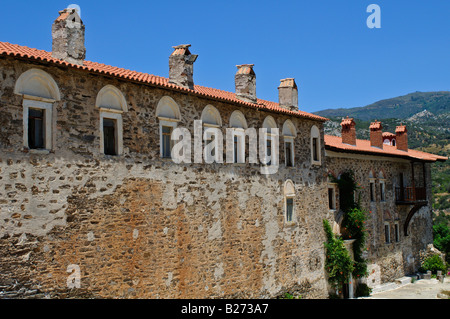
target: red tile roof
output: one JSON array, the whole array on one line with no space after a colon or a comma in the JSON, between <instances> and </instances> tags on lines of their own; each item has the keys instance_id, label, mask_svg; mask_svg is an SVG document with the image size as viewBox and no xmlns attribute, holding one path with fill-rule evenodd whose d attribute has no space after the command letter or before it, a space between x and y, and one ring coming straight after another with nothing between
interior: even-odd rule
<instances>
[{"instance_id":1,"label":"red tile roof","mask_svg":"<svg viewBox=\"0 0 450 319\"><path fill-rule=\"evenodd\" d=\"M282 108L279 104L274 102L258 99L256 103L250 103L238 99L234 93L212 88L196 85L193 90L181 87L174 84L170 83L168 78L162 77L98 63L89 61L84 61L83 65L77 65L69 63L63 60L53 58L50 52L45 51L5 42L0 42L0 55L4 55L29 59L63 65L88 71L112 76L138 82L180 91L190 92L197 95L222 101L229 102L248 107L257 109L266 110L298 117L321 121L326 121L329 119L303 111L294 111Z\"/></svg>"},{"instance_id":2,"label":"red tile roof","mask_svg":"<svg viewBox=\"0 0 450 319\"><path fill-rule=\"evenodd\" d=\"M342 152L357 153L375 155L384 156L399 157L403 158L427 161L435 162L436 161L445 161L449 158L446 157L432 154L416 150L408 149L407 152L399 150L394 146L384 144L383 149L372 147L369 140L364 140L356 139L356 145L351 145L342 143L342 137L326 135L324 137L326 150L327 149L334 151Z\"/></svg>"},{"instance_id":3,"label":"red tile roof","mask_svg":"<svg viewBox=\"0 0 450 319\"><path fill-rule=\"evenodd\" d=\"M399 133L406 133L407 131L406 127L405 125L401 125L396 127L396 131L394 132Z\"/></svg>"}]
</instances>

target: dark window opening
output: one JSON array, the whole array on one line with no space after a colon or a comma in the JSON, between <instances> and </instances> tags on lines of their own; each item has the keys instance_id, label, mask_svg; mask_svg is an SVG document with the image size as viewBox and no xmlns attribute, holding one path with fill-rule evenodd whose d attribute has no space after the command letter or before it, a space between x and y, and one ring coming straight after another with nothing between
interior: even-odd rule
<instances>
[{"instance_id":1,"label":"dark window opening","mask_svg":"<svg viewBox=\"0 0 450 319\"><path fill-rule=\"evenodd\" d=\"M271 139L268 139L267 142L267 148L266 152L267 156L267 161L270 157L270 159L267 163L266 165L271 165L271 159L272 149L271 151L272 146Z\"/></svg>"},{"instance_id":2,"label":"dark window opening","mask_svg":"<svg viewBox=\"0 0 450 319\"><path fill-rule=\"evenodd\" d=\"M375 201L375 193L374 184L372 181L370 184L370 201L373 202Z\"/></svg>"},{"instance_id":3,"label":"dark window opening","mask_svg":"<svg viewBox=\"0 0 450 319\"><path fill-rule=\"evenodd\" d=\"M389 227L390 227L389 225L385 225L385 241L386 243L390 243L390 231Z\"/></svg>"},{"instance_id":4,"label":"dark window opening","mask_svg":"<svg viewBox=\"0 0 450 319\"><path fill-rule=\"evenodd\" d=\"M103 118L105 119L103 119L104 149L104 154L107 155L117 155L116 144L116 121L112 119Z\"/></svg>"},{"instance_id":5,"label":"dark window opening","mask_svg":"<svg viewBox=\"0 0 450 319\"><path fill-rule=\"evenodd\" d=\"M238 137L236 136L234 136L234 163L238 163Z\"/></svg>"},{"instance_id":6,"label":"dark window opening","mask_svg":"<svg viewBox=\"0 0 450 319\"><path fill-rule=\"evenodd\" d=\"M44 148L44 120L45 110L37 109L31 109L30 107L28 117L28 145L30 149L40 149Z\"/></svg>"},{"instance_id":7,"label":"dark window opening","mask_svg":"<svg viewBox=\"0 0 450 319\"><path fill-rule=\"evenodd\" d=\"M334 190L333 188L328 188L328 192L329 208L330 210L334 210L335 209L335 205Z\"/></svg>"},{"instance_id":8,"label":"dark window opening","mask_svg":"<svg viewBox=\"0 0 450 319\"><path fill-rule=\"evenodd\" d=\"M318 138L314 137L312 141L313 145L313 150L312 148L313 154L313 160L315 161L319 161L318 154L319 153L318 150Z\"/></svg>"},{"instance_id":9,"label":"dark window opening","mask_svg":"<svg viewBox=\"0 0 450 319\"><path fill-rule=\"evenodd\" d=\"M291 222L292 221L293 209L293 198L286 198L286 220L287 222Z\"/></svg>"},{"instance_id":10,"label":"dark window opening","mask_svg":"<svg viewBox=\"0 0 450 319\"><path fill-rule=\"evenodd\" d=\"M171 158L171 136L173 128L169 126L162 126L162 157L165 158Z\"/></svg>"},{"instance_id":11,"label":"dark window opening","mask_svg":"<svg viewBox=\"0 0 450 319\"><path fill-rule=\"evenodd\" d=\"M285 152L286 160L286 166L291 167L293 166L292 159L292 146L291 142L286 142L285 146L286 148Z\"/></svg>"}]
</instances>

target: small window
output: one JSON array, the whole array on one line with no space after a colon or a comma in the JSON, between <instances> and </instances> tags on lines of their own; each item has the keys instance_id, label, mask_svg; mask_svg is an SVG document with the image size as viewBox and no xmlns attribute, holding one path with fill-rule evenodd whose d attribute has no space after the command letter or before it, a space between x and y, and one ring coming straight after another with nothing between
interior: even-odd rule
<instances>
[{"instance_id":1,"label":"small window","mask_svg":"<svg viewBox=\"0 0 450 319\"><path fill-rule=\"evenodd\" d=\"M398 242L400 241L400 239L399 224L397 223L396 222L394 226L395 236L395 241Z\"/></svg>"},{"instance_id":2,"label":"small window","mask_svg":"<svg viewBox=\"0 0 450 319\"><path fill-rule=\"evenodd\" d=\"M238 157L239 147L238 142L238 138L235 134L233 144L234 159L234 163L238 163Z\"/></svg>"},{"instance_id":3,"label":"small window","mask_svg":"<svg viewBox=\"0 0 450 319\"><path fill-rule=\"evenodd\" d=\"M391 241L390 240L390 226L387 222L384 227L385 227L385 241L388 245Z\"/></svg>"},{"instance_id":4,"label":"small window","mask_svg":"<svg viewBox=\"0 0 450 319\"><path fill-rule=\"evenodd\" d=\"M168 126L162 126L162 157L165 158L171 158L171 151L172 145L171 136L173 129L172 127Z\"/></svg>"},{"instance_id":5,"label":"small window","mask_svg":"<svg viewBox=\"0 0 450 319\"><path fill-rule=\"evenodd\" d=\"M313 160L315 161L319 161L318 154L318 139L319 138L315 137L313 139Z\"/></svg>"},{"instance_id":6,"label":"small window","mask_svg":"<svg viewBox=\"0 0 450 319\"><path fill-rule=\"evenodd\" d=\"M286 141L285 144L285 162L287 167L292 167L293 165L293 161L292 157L293 153L293 143L290 141Z\"/></svg>"},{"instance_id":7,"label":"small window","mask_svg":"<svg viewBox=\"0 0 450 319\"><path fill-rule=\"evenodd\" d=\"M329 187L328 190L328 197L329 209L332 210L336 210L335 191L334 187Z\"/></svg>"},{"instance_id":8,"label":"small window","mask_svg":"<svg viewBox=\"0 0 450 319\"><path fill-rule=\"evenodd\" d=\"M290 197L286 198L286 221L288 222L292 222L294 202L293 198L288 198Z\"/></svg>"},{"instance_id":9,"label":"small window","mask_svg":"<svg viewBox=\"0 0 450 319\"><path fill-rule=\"evenodd\" d=\"M103 141L104 149L104 154L107 155L117 155L117 145L116 140L117 140L116 136L117 128L116 121L113 119L103 118L103 133L104 137Z\"/></svg>"},{"instance_id":10,"label":"small window","mask_svg":"<svg viewBox=\"0 0 450 319\"><path fill-rule=\"evenodd\" d=\"M30 149L41 149L45 148L44 142L45 128L44 120L45 116L45 110L41 109L37 109L29 108L28 121L28 145Z\"/></svg>"},{"instance_id":11,"label":"small window","mask_svg":"<svg viewBox=\"0 0 450 319\"><path fill-rule=\"evenodd\" d=\"M271 163L272 147L272 142L270 138L270 136L267 140L267 144L266 153L268 159L270 156L270 161L267 162L267 166L268 164L270 167Z\"/></svg>"},{"instance_id":12,"label":"small window","mask_svg":"<svg viewBox=\"0 0 450 319\"><path fill-rule=\"evenodd\" d=\"M375 201L375 185L374 181L371 181L370 184L370 189L369 187L370 195L370 201L373 202Z\"/></svg>"},{"instance_id":13,"label":"small window","mask_svg":"<svg viewBox=\"0 0 450 319\"><path fill-rule=\"evenodd\" d=\"M385 201L385 183L384 181L380 181L380 199L381 201Z\"/></svg>"}]
</instances>

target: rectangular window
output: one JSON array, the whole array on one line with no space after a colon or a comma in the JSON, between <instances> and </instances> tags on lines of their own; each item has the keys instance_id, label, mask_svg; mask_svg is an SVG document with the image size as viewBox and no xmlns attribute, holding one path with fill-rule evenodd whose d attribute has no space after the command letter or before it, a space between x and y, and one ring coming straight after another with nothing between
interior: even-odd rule
<instances>
[{"instance_id":1,"label":"rectangular window","mask_svg":"<svg viewBox=\"0 0 450 319\"><path fill-rule=\"evenodd\" d=\"M171 136L173 129L172 127L168 126L162 126L162 157L165 158L171 158L171 147L172 145L171 140Z\"/></svg>"},{"instance_id":2,"label":"rectangular window","mask_svg":"<svg viewBox=\"0 0 450 319\"><path fill-rule=\"evenodd\" d=\"M371 181L370 184L370 190L369 188L370 194L370 201L373 202L375 201L375 187L374 182Z\"/></svg>"},{"instance_id":3,"label":"rectangular window","mask_svg":"<svg viewBox=\"0 0 450 319\"><path fill-rule=\"evenodd\" d=\"M29 108L28 121L28 145L30 149L41 149L45 148L44 142L45 128L44 120L45 116L45 110L41 109L37 109Z\"/></svg>"},{"instance_id":4,"label":"rectangular window","mask_svg":"<svg viewBox=\"0 0 450 319\"><path fill-rule=\"evenodd\" d=\"M390 228L389 224L385 224L385 241L386 243L390 243Z\"/></svg>"},{"instance_id":5,"label":"rectangular window","mask_svg":"<svg viewBox=\"0 0 450 319\"><path fill-rule=\"evenodd\" d=\"M318 138L316 137L314 137L312 141L313 143L313 160L315 161L319 161L318 154L319 153L318 148Z\"/></svg>"},{"instance_id":6,"label":"rectangular window","mask_svg":"<svg viewBox=\"0 0 450 319\"><path fill-rule=\"evenodd\" d=\"M235 135L234 138L234 149L233 147L234 153L234 163L238 163L238 154L239 150L238 143L238 136Z\"/></svg>"},{"instance_id":7,"label":"rectangular window","mask_svg":"<svg viewBox=\"0 0 450 319\"><path fill-rule=\"evenodd\" d=\"M116 140L116 121L112 119L104 118L103 119L103 130L104 140L103 138L104 154L107 155L117 155Z\"/></svg>"},{"instance_id":8,"label":"rectangular window","mask_svg":"<svg viewBox=\"0 0 450 319\"><path fill-rule=\"evenodd\" d=\"M292 142L285 142L285 149L286 165L287 167L291 167L293 166L292 155Z\"/></svg>"},{"instance_id":9,"label":"rectangular window","mask_svg":"<svg viewBox=\"0 0 450 319\"><path fill-rule=\"evenodd\" d=\"M385 201L385 185L384 181L381 181L380 184L380 199L381 201Z\"/></svg>"},{"instance_id":10,"label":"rectangular window","mask_svg":"<svg viewBox=\"0 0 450 319\"><path fill-rule=\"evenodd\" d=\"M335 204L335 191L333 187L329 187L328 190L328 194L329 208L330 210L334 210L336 209Z\"/></svg>"},{"instance_id":11,"label":"rectangular window","mask_svg":"<svg viewBox=\"0 0 450 319\"><path fill-rule=\"evenodd\" d=\"M395 235L395 241L398 242L400 241L400 238L399 227L398 223L395 223L394 227Z\"/></svg>"},{"instance_id":12,"label":"rectangular window","mask_svg":"<svg viewBox=\"0 0 450 319\"><path fill-rule=\"evenodd\" d=\"M293 198L286 198L286 220L287 222L291 222L292 221L293 211Z\"/></svg>"},{"instance_id":13,"label":"rectangular window","mask_svg":"<svg viewBox=\"0 0 450 319\"><path fill-rule=\"evenodd\" d=\"M268 160L270 156L271 157L272 152L271 148L272 148L271 140L269 136L269 139L267 141L267 153L266 153L268 158L267 158ZM270 157L270 161L268 161L266 165L271 165L271 159Z\"/></svg>"}]
</instances>

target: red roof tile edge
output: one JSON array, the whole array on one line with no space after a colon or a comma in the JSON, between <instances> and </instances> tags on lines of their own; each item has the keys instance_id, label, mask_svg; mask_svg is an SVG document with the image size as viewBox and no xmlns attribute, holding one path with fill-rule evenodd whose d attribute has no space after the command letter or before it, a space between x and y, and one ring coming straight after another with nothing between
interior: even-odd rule
<instances>
[{"instance_id":1,"label":"red roof tile edge","mask_svg":"<svg viewBox=\"0 0 450 319\"><path fill-rule=\"evenodd\" d=\"M30 59L39 61L40 60L48 62L99 73L152 85L171 89L181 91L187 92L221 101L230 102L245 106L289 115L324 122L329 119L303 111L293 111L280 107L278 103L259 99L257 99L257 103L251 103L240 100L236 97L235 93L207 87L195 85L193 90L181 87L174 84L170 83L168 78L157 76L150 74L134 71L90 61L84 61L84 65L77 65L69 63L63 60L52 58L51 52L40 50L6 42L0 42L0 55L4 55Z\"/></svg>"},{"instance_id":2,"label":"red roof tile edge","mask_svg":"<svg viewBox=\"0 0 450 319\"><path fill-rule=\"evenodd\" d=\"M334 151L352 153L371 154L369 155L383 156L398 157L431 162L440 161L444 161L448 160L448 157L441 156L428 153L416 150L408 149L408 152L403 151L398 149L394 146L384 144L382 149L370 146L370 140L364 140L356 139L356 145L351 145L342 143L342 138L338 136L325 135L324 137L326 150L327 149Z\"/></svg>"}]
</instances>

